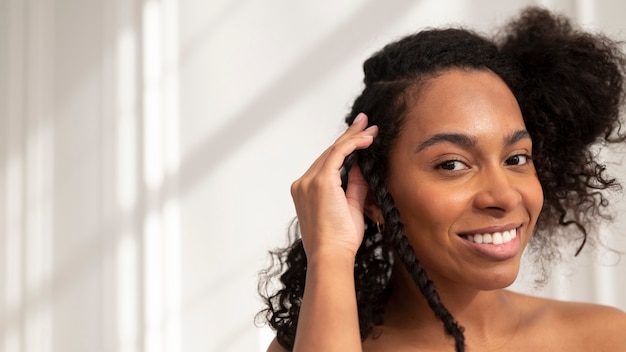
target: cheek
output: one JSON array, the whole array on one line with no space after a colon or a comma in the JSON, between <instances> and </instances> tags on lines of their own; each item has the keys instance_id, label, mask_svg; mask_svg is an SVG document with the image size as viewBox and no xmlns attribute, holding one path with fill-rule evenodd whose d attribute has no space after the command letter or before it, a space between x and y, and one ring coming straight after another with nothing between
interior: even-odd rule
<instances>
[{"instance_id":1,"label":"cheek","mask_svg":"<svg viewBox=\"0 0 626 352\"><path fill-rule=\"evenodd\" d=\"M544 201L543 190L541 185L537 179L532 184L525 188L524 196L528 205L529 210L531 214L533 221L533 225L535 224L540 213L542 209Z\"/></svg>"},{"instance_id":2,"label":"cheek","mask_svg":"<svg viewBox=\"0 0 626 352\"><path fill-rule=\"evenodd\" d=\"M396 201L396 205L400 213L400 218L406 229L408 236L418 241L423 237L433 236L437 235L445 237L449 229L458 217L466 210L468 202L468 195L463 192L454 191L447 187L443 188L432 185L429 187L421 187L410 192L406 192L400 193L401 197Z\"/></svg>"}]
</instances>

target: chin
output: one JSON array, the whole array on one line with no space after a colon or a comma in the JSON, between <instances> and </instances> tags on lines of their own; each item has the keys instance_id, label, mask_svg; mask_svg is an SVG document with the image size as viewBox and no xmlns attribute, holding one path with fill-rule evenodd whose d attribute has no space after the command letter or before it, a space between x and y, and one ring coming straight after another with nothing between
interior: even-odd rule
<instances>
[{"instance_id":1,"label":"chin","mask_svg":"<svg viewBox=\"0 0 626 352\"><path fill-rule=\"evenodd\" d=\"M517 278L519 270L510 270L508 271L503 271L496 273L491 273L482 279L476 280L474 286L481 290L494 290L507 288L513 284Z\"/></svg>"}]
</instances>

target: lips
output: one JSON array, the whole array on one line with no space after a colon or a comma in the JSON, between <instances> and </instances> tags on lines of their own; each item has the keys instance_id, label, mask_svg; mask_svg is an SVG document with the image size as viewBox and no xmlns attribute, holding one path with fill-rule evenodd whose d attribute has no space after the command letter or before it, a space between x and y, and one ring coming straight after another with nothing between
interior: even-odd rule
<instances>
[{"instance_id":1,"label":"lips","mask_svg":"<svg viewBox=\"0 0 626 352\"><path fill-rule=\"evenodd\" d=\"M508 227L508 229L500 228L492 232L480 231L476 233L460 235L466 245L475 253L493 260L505 260L516 256L522 248L520 241L519 234L520 226L514 228Z\"/></svg>"},{"instance_id":2,"label":"lips","mask_svg":"<svg viewBox=\"0 0 626 352\"><path fill-rule=\"evenodd\" d=\"M467 235L463 236L466 240L479 244L490 244L499 245L508 243L512 240L517 237L517 229L510 229L512 230L498 231L490 233L480 233Z\"/></svg>"}]
</instances>

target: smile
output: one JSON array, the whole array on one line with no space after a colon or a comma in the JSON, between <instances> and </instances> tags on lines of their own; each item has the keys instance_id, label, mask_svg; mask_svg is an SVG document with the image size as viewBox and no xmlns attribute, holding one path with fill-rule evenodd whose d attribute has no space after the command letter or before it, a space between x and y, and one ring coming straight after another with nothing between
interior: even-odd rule
<instances>
[{"instance_id":1,"label":"smile","mask_svg":"<svg viewBox=\"0 0 626 352\"><path fill-rule=\"evenodd\" d=\"M470 242L480 244L489 244L498 245L505 244L510 242L517 237L517 228L509 230L500 232L487 233L467 235L461 236Z\"/></svg>"}]
</instances>

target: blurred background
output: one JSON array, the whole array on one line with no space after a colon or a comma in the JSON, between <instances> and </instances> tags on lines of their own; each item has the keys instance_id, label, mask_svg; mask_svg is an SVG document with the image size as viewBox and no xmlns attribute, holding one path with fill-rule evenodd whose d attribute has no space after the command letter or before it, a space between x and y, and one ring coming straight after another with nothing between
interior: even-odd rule
<instances>
[{"instance_id":1,"label":"blurred background","mask_svg":"<svg viewBox=\"0 0 626 352\"><path fill-rule=\"evenodd\" d=\"M294 214L288 187L344 129L342 119L361 87L361 63L374 51L390 41L427 26L460 25L490 32L525 5L538 4L566 13L587 29L601 30L617 38L624 38L626 3L621 1L565 0L526 1L402 0L384 1L197 0L0 0L0 352L207 352L264 351L273 336L269 328L255 327L254 316L262 307L256 292L257 272L267 265L267 250L285 244L287 227ZM534 288L531 259L513 289L561 299L602 303L626 309L625 263L615 251L587 248L580 256L556 268L548 285ZM626 251L626 224L617 222L599 228L609 247ZM620 154L603 152L613 173L626 175ZM626 204L619 194L615 199L617 215L626 210Z\"/></svg>"}]
</instances>

